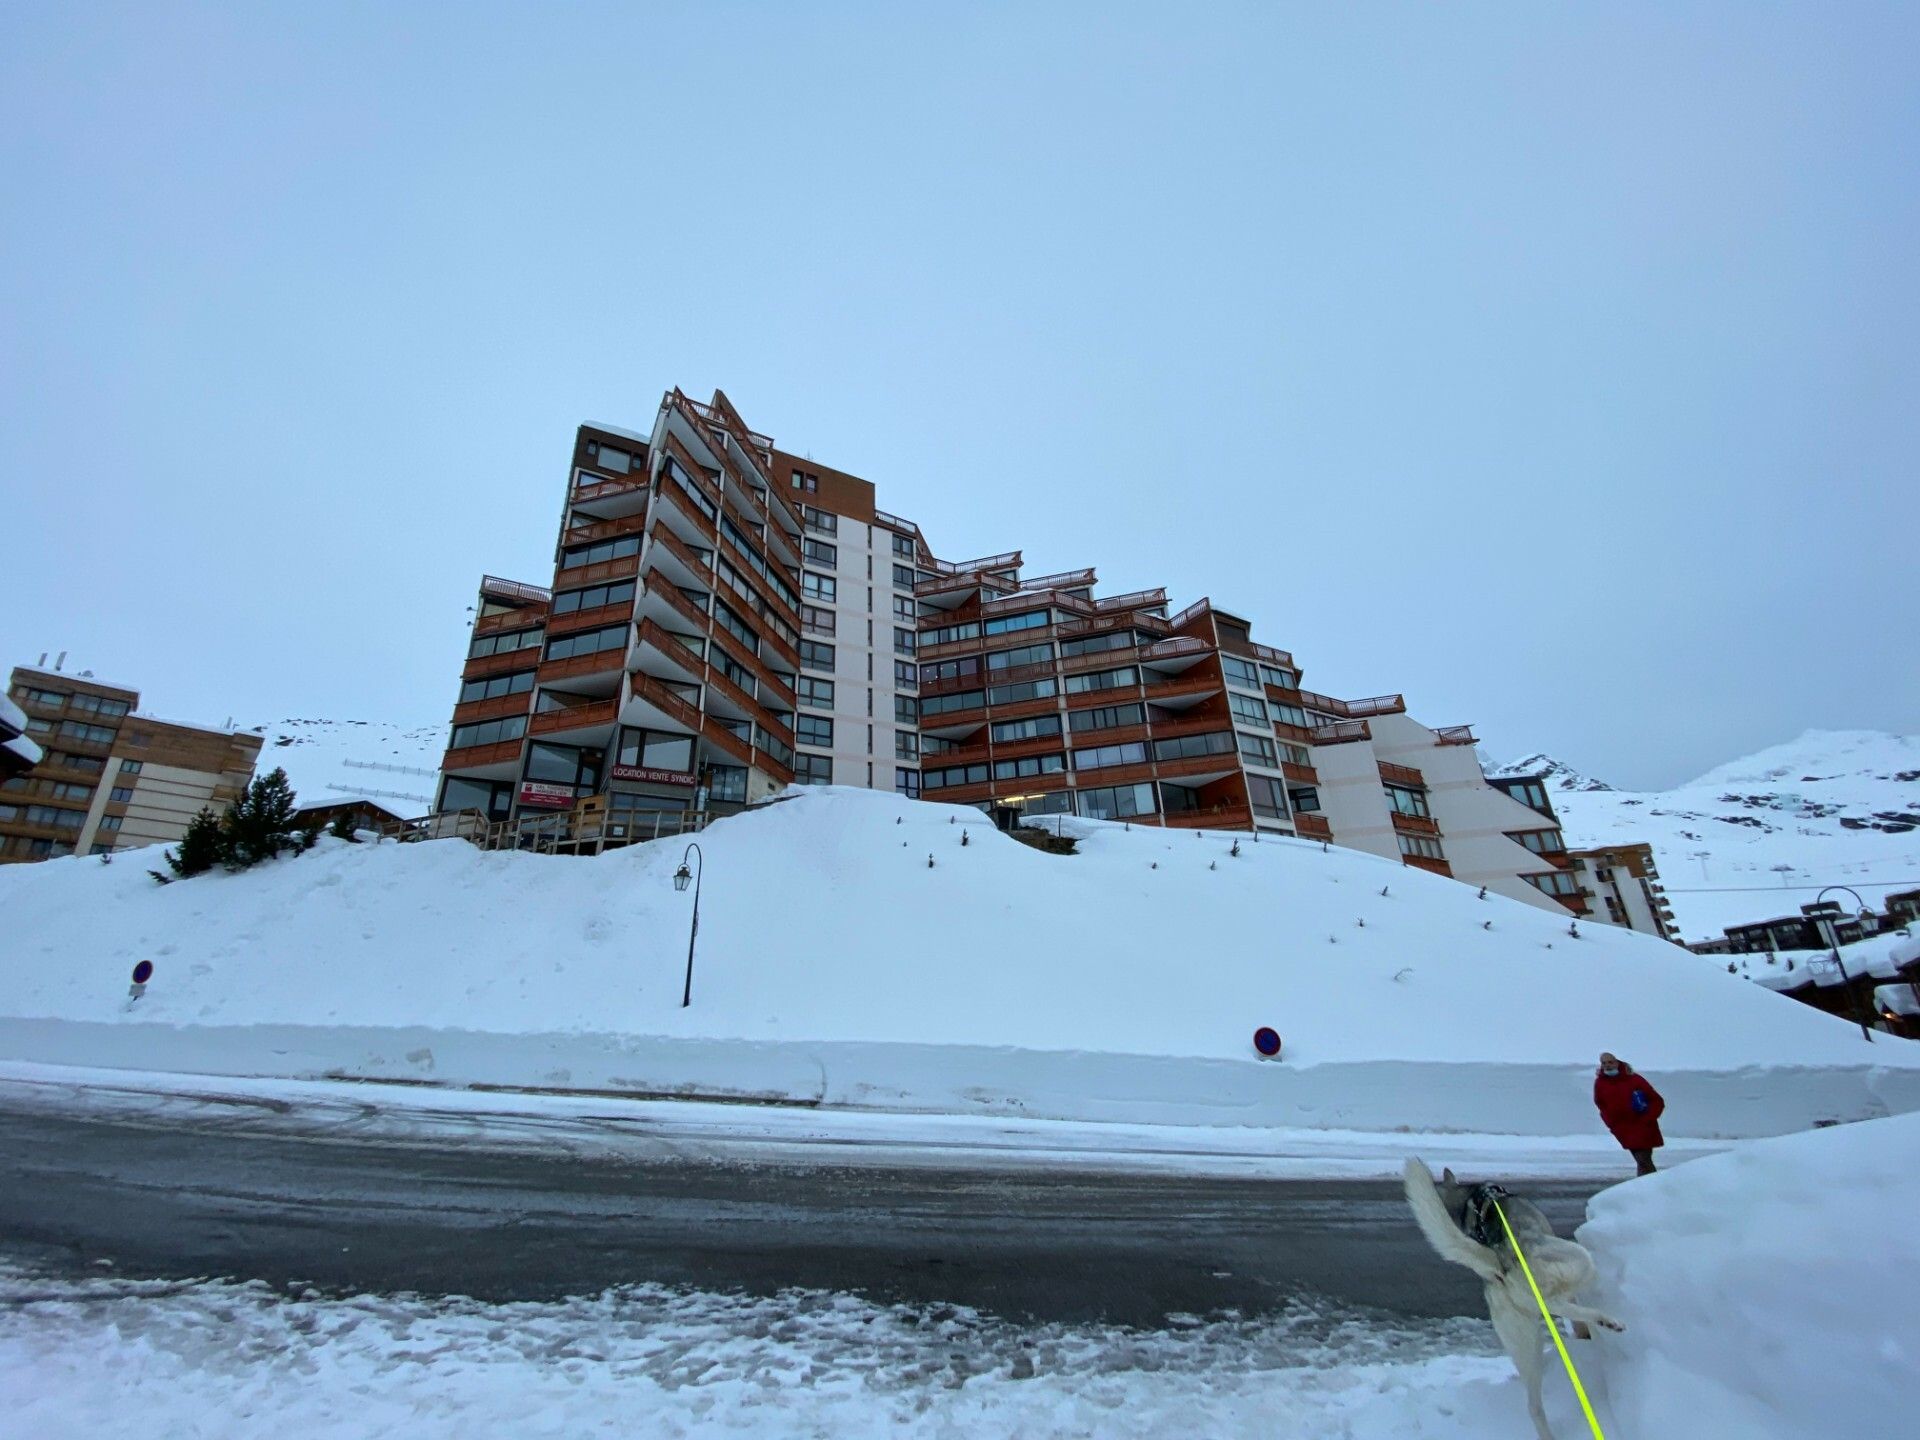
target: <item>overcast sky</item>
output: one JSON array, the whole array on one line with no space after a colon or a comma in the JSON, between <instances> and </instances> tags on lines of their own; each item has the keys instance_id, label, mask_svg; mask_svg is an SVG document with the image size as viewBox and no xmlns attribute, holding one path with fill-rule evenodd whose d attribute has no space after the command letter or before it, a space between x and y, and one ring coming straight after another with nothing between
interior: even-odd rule
<instances>
[{"instance_id":1,"label":"overcast sky","mask_svg":"<svg viewBox=\"0 0 1920 1440\"><path fill-rule=\"evenodd\" d=\"M1495 758L1541 748L1624 786L1666 785L1809 727L1920 728L1920 366L1918 12L1900 6L1010 6L7 5L0 15L0 471L5 483L0 661L52 652L139 687L160 714L248 723L292 715L444 722L453 699L478 574L547 580L573 426L586 419L646 428L663 388L722 389L780 444L867 477L951 559L1021 546L1035 572L1095 564L1110 591L1164 583L1177 607L1204 593L1300 659L1308 687L1352 697L1399 689L1428 723L1474 722Z\"/></svg>"}]
</instances>

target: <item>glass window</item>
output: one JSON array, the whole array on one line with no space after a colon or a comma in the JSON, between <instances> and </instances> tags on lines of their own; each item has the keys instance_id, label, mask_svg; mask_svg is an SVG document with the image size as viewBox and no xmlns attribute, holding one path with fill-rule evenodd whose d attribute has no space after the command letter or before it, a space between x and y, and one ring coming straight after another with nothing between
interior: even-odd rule
<instances>
[{"instance_id":1,"label":"glass window","mask_svg":"<svg viewBox=\"0 0 1920 1440\"><path fill-rule=\"evenodd\" d=\"M463 684L460 694L460 704L507 695L525 693L533 687L535 673L532 669L467 681Z\"/></svg>"},{"instance_id":2,"label":"glass window","mask_svg":"<svg viewBox=\"0 0 1920 1440\"><path fill-rule=\"evenodd\" d=\"M1260 689L1259 673L1255 664L1235 656L1221 655L1221 665L1223 674L1230 684L1237 684L1250 689Z\"/></svg>"},{"instance_id":3,"label":"glass window","mask_svg":"<svg viewBox=\"0 0 1920 1440\"><path fill-rule=\"evenodd\" d=\"M1052 677L1035 680L995 686L988 691L988 702L994 705L1012 704L1034 699L1053 697L1057 690L1057 682ZM979 692L972 692L977 696Z\"/></svg>"},{"instance_id":4,"label":"glass window","mask_svg":"<svg viewBox=\"0 0 1920 1440\"><path fill-rule=\"evenodd\" d=\"M913 725L917 723L926 702L917 701L914 697L906 695L895 695L894 700L895 720L897 724ZM978 705L980 701L980 692L971 692L973 704ZM945 699L964 699L967 691ZM957 709L963 707L953 706Z\"/></svg>"},{"instance_id":5,"label":"glass window","mask_svg":"<svg viewBox=\"0 0 1920 1440\"><path fill-rule=\"evenodd\" d=\"M1263 664L1259 667L1261 678L1266 684L1288 689L1298 689L1298 673L1286 669Z\"/></svg>"},{"instance_id":6,"label":"glass window","mask_svg":"<svg viewBox=\"0 0 1920 1440\"><path fill-rule=\"evenodd\" d=\"M1273 767L1278 765L1278 756L1273 741L1267 738L1238 733L1236 738L1241 755L1250 762Z\"/></svg>"},{"instance_id":7,"label":"glass window","mask_svg":"<svg viewBox=\"0 0 1920 1440\"><path fill-rule=\"evenodd\" d=\"M144 762L133 759L123 759L119 766L121 773L136 774L142 772Z\"/></svg>"},{"instance_id":8,"label":"glass window","mask_svg":"<svg viewBox=\"0 0 1920 1440\"><path fill-rule=\"evenodd\" d=\"M503 782L448 776L443 784L439 808L442 812L479 811L490 819L505 819L509 813L512 791L509 785Z\"/></svg>"},{"instance_id":9,"label":"glass window","mask_svg":"<svg viewBox=\"0 0 1920 1440\"><path fill-rule=\"evenodd\" d=\"M895 588L912 591L916 582L916 574L914 568L910 565L894 564L892 568L892 582Z\"/></svg>"},{"instance_id":10,"label":"glass window","mask_svg":"<svg viewBox=\"0 0 1920 1440\"><path fill-rule=\"evenodd\" d=\"M1004 760L996 760L992 766L995 779L1029 778L1044 774L1063 772L1066 768L1065 756L1061 753Z\"/></svg>"},{"instance_id":11,"label":"glass window","mask_svg":"<svg viewBox=\"0 0 1920 1440\"><path fill-rule=\"evenodd\" d=\"M896 533L891 533L891 540L892 553L903 557L909 560L913 559L915 555L914 543L910 537Z\"/></svg>"},{"instance_id":12,"label":"glass window","mask_svg":"<svg viewBox=\"0 0 1920 1440\"><path fill-rule=\"evenodd\" d=\"M746 798L747 768L743 766L713 765L708 770L708 798L710 802L743 803Z\"/></svg>"},{"instance_id":13,"label":"glass window","mask_svg":"<svg viewBox=\"0 0 1920 1440\"><path fill-rule=\"evenodd\" d=\"M895 735L895 757L901 759L918 759L920 752L919 736L913 732L905 730L896 730Z\"/></svg>"},{"instance_id":14,"label":"glass window","mask_svg":"<svg viewBox=\"0 0 1920 1440\"><path fill-rule=\"evenodd\" d=\"M1046 715L998 722L992 724L991 731L993 742L1000 743L1061 735L1061 724L1058 715Z\"/></svg>"},{"instance_id":15,"label":"glass window","mask_svg":"<svg viewBox=\"0 0 1920 1440\"><path fill-rule=\"evenodd\" d=\"M1265 728L1271 724L1266 704L1261 700L1250 696L1229 692L1228 699L1230 708L1236 719Z\"/></svg>"},{"instance_id":16,"label":"glass window","mask_svg":"<svg viewBox=\"0 0 1920 1440\"><path fill-rule=\"evenodd\" d=\"M1108 670L1091 672L1067 676L1066 681L1067 693L1073 694L1134 685L1138 680L1138 668L1129 666Z\"/></svg>"},{"instance_id":17,"label":"glass window","mask_svg":"<svg viewBox=\"0 0 1920 1440\"><path fill-rule=\"evenodd\" d=\"M1410 816L1427 817L1430 813L1424 791L1397 784L1389 783L1384 785L1385 794L1391 808L1401 814Z\"/></svg>"},{"instance_id":18,"label":"glass window","mask_svg":"<svg viewBox=\"0 0 1920 1440\"><path fill-rule=\"evenodd\" d=\"M567 784L590 790L598 787L601 755L600 751L536 741L529 745L526 779L547 783Z\"/></svg>"},{"instance_id":19,"label":"glass window","mask_svg":"<svg viewBox=\"0 0 1920 1440\"><path fill-rule=\"evenodd\" d=\"M993 652L986 656L988 670L999 670L1052 662L1053 658L1053 648L1051 644L1044 643L1035 645Z\"/></svg>"},{"instance_id":20,"label":"glass window","mask_svg":"<svg viewBox=\"0 0 1920 1440\"><path fill-rule=\"evenodd\" d=\"M896 767L896 792L916 798L920 793L920 772L911 768Z\"/></svg>"},{"instance_id":21,"label":"glass window","mask_svg":"<svg viewBox=\"0 0 1920 1440\"><path fill-rule=\"evenodd\" d=\"M895 618L911 621L917 620L917 610L916 603L911 596L895 595L892 599L892 611Z\"/></svg>"},{"instance_id":22,"label":"glass window","mask_svg":"<svg viewBox=\"0 0 1920 1440\"><path fill-rule=\"evenodd\" d=\"M1397 837L1400 851L1403 855L1408 855L1434 859L1444 859L1444 855L1440 842L1432 837L1400 834Z\"/></svg>"},{"instance_id":23,"label":"glass window","mask_svg":"<svg viewBox=\"0 0 1920 1440\"><path fill-rule=\"evenodd\" d=\"M1284 818L1286 811L1284 784L1274 778L1258 775L1248 775L1247 780L1251 807L1256 815L1271 818Z\"/></svg>"},{"instance_id":24,"label":"glass window","mask_svg":"<svg viewBox=\"0 0 1920 1440\"><path fill-rule=\"evenodd\" d=\"M928 630L923 636L926 645L931 647L980 637L981 632L979 623L972 621Z\"/></svg>"},{"instance_id":25,"label":"glass window","mask_svg":"<svg viewBox=\"0 0 1920 1440\"><path fill-rule=\"evenodd\" d=\"M903 654L910 655L915 653L916 643L916 631L909 629L894 627L894 648L897 654Z\"/></svg>"},{"instance_id":26,"label":"glass window","mask_svg":"<svg viewBox=\"0 0 1920 1440\"><path fill-rule=\"evenodd\" d=\"M918 671L913 662L894 660L894 683L897 688L912 690L918 687Z\"/></svg>"},{"instance_id":27,"label":"glass window","mask_svg":"<svg viewBox=\"0 0 1920 1440\"><path fill-rule=\"evenodd\" d=\"M801 667L830 674L835 670L835 649L833 645L816 641L803 639L797 644Z\"/></svg>"},{"instance_id":28,"label":"glass window","mask_svg":"<svg viewBox=\"0 0 1920 1440\"><path fill-rule=\"evenodd\" d=\"M1116 630L1097 635L1062 641L1060 648L1061 656L1066 657L1103 651L1130 648L1142 641L1132 630Z\"/></svg>"},{"instance_id":29,"label":"glass window","mask_svg":"<svg viewBox=\"0 0 1920 1440\"><path fill-rule=\"evenodd\" d=\"M1147 757L1145 742L1130 742L1121 744L1076 749L1073 753L1074 766L1079 771L1124 764L1144 763Z\"/></svg>"},{"instance_id":30,"label":"glass window","mask_svg":"<svg viewBox=\"0 0 1920 1440\"><path fill-rule=\"evenodd\" d=\"M796 743L831 748L833 741L833 721L828 718L803 714L796 717L794 729Z\"/></svg>"},{"instance_id":31,"label":"glass window","mask_svg":"<svg viewBox=\"0 0 1920 1440\"><path fill-rule=\"evenodd\" d=\"M543 641L544 631L540 628L498 633L477 637L470 646L469 657L477 658L499 653L509 653L523 649L538 648Z\"/></svg>"},{"instance_id":32,"label":"glass window","mask_svg":"<svg viewBox=\"0 0 1920 1440\"><path fill-rule=\"evenodd\" d=\"M1076 732L1143 724L1144 709L1140 704L1116 705L1085 710L1071 711L1068 716L1070 728Z\"/></svg>"},{"instance_id":33,"label":"glass window","mask_svg":"<svg viewBox=\"0 0 1920 1440\"><path fill-rule=\"evenodd\" d=\"M803 632L816 635L834 635L836 627L835 611L803 604L800 608Z\"/></svg>"},{"instance_id":34,"label":"glass window","mask_svg":"<svg viewBox=\"0 0 1920 1440\"><path fill-rule=\"evenodd\" d=\"M827 542L806 537L803 541L803 556L807 561L828 566L837 566L837 547Z\"/></svg>"},{"instance_id":35,"label":"glass window","mask_svg":"<svg viewBox=\"0 0 1920 1440\"><path fill-rule=\"evenodd\" d=\"M450 748L462 748L520 739L525 733L528 717L521 715L472 724L454 726L450 740Z\"/></svg>"},{"instance_id":36,"label":"glass window","mask_svg":"<svg viewBox=\"0 0 1920 1440\"><path fill-rule=\"evenodd\" d=\"M1298 728L1310 728L1310 721L1305 711L1300 707L1283 703L1276 703L1271 706L1273 720Z\"/></svg>"},{"instance_id":37,"label":"glass window","mask_svg":"<svg viewBox=\"0 0 1920 1440\"><path fill-rule=\"evenodd\" d=\"M567 614L580 610L631 601L635 593L635 582L630 579L609 584L558 592L553 597L552 608L553 614Z\"/></svg>"},{"instance_id":38,"label":"glass window","mask_svg":"<svg viewBox=\"0 0 1920 1440\"><path fill-rule=\"evenodd\" d=\"M1155 760L1170 760L1231 752L1236 749L1234 736L1226 731L1200 735L1182 736L1154 742L1153 749Z\"/></svg>"},{"instance_id":39,"label":"glass window","mask_svg":"<svg viewBox=\"0 0 1920 1440\"><path fill-rule=\"evenodd\" d=\"M832 784L832 761L830 756L796 753L793 760L795 784Z\"/></svg>"},{"instance_id":40,"label":"glass window","mask_svg":"<svg viewBox=\"0 0 1920 1440\"><path fill-rule=\"evenodd\" d=\"M805 571L802 578L802 593L810 600L826 603L835 601L837 597L837 583L834 577Z\"/></svg>"},{"instance_id":41,"label":"glass window","mask_svg":"<svg viewBox=\"0 0 1920 1440\"><path fill-rule=\"evenodd\" d=\"M1290 808L1297 812L1307 813L1318 812L1321 807L1316 788L1311 787L1289 787L1288 794Z\"/></svg>"},{"instance_id":42,"label":"glass window","mask_svg":"<svg viewBox=\"0 0 1920 1440\"><path fill-rule=\"evenodd\" d=\"M116 787L110 789L109 799L110 803L127 803L131 801L134 793L131 787Z\"/></svg>"},{"instance_id":43,"label":"glass window","mask_svg":"<svg viewBox=\"0 0 1920 1440\"><path fill-rule=\"evenodd\" d=\"M988 636L1047 626L1050 621L1050 612L1044 609L1008 616L999 616L984 621L984 633Z\"/></svg>"},{"instance_id":44,"label":"glass window","mask_svg":"<svg viewBox=\"0 0 1920 1440\"><path fill-rule=\"evenodd\" d=\"M624 648L628 642L629 628L625 623L554 637L547 642L545 659L556 660Z\"/></svg>"},{"instance_id":45,"label":"glass window","mask_svg":"<svg viewBox=\"0 0 1920 1440\"><path fill-rule=\"evenodd\" d=\"M1141 783L1132 785L1079 790L1077 803L1079 815L1092 818L1111 819L1155 813L1157 809L1152 784Z\"/></svg>"},{"instance_id":46,"label":"glass window","mask_svg":"<svg viewBox=\"0 0 1920 1440\"><path fill-rule=\"evenodd\" d=\"M801 507L803 526L822 534L837 535L837 515L832 512L819 509L802 503Z\"/></svg>"},{"instance_id":47,"label":"glass window","mask_svg":"<svg viewBox=\"0 0 1920 1440\"><path fill-rule=\"evenodd\" d=\"M589 442L587 448L588 454L600 468L620 474L629 473L632 467L632 456L630 452L595 442Z\"/></svg>"},{"instance_id":48,"label":"glass window","mask_svg":"<svg viewBox=\"0 0 1920 1440\"><path fill-rule=\"evenodd\" d=\"M624 535L604 540L567 547L563 550L560 568L565 569L636 555L640 548L640 535Z\"/></svg>"},{"instance_id":49,"label":"glass window","mask_svg":"<svg viewBox=\"0 0 1920 1440\"><path fill-rule=\"evenodd\" d=\"M796 693L799 704L831 709L834 704L835 687L833 681L803 676L798 679Z\"/></svg>"}]
</instances>

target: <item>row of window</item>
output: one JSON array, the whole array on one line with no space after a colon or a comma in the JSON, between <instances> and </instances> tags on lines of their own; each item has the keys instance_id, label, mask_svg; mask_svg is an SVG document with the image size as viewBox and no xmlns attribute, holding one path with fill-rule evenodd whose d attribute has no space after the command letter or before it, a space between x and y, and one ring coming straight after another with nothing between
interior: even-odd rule
<instances>
[{"instance_id":1,"label":"row of window","mask_svg":"<svg viewBox=\"0 0 1920 1440\"><path fill-rule=\"evenodd\" d=\"M1571 896L1578 893L1579 887L1573 875L1567 872L1557 870L1543 874L1527 875L1521 877L1544 893L1553 896Z\"/></svg>"},{"instance_id":2,"label":"row of window","mask_svg":"<svg viewBox=\"0 0 1920 1440\"><path fill-rule=\"evenodd\" d=\"M552 613L558 615L572 613L579 610L632 601L636 590L635 582L629 579L602 585L560 592L553 596Z\"/></svg>"},{"instance_id":3,"label":"row of window","mask_svg":"<svg viewBox=\"0 0 1920 1440\"><path fill-rule=\"evenodd\" d=\"M1422 817L1431 817L1426 793L1422 790L1394 783L1387 783L1383 786L1390 809L1404 815Z\"/></svg>"},{"instance_id":4,"label":"row of window","mask_svg":"<svg viewBox=\"0 0 1920 1440\"><path fill-rule=\"evenodd\" d=\"M1262 700L1229 691L1228 695L1229 709L1237 720L1266 728L1271 726L1267 706Z\"/></svg>"},{"instance_id":5,"label":"row of window","mask_svg":"<svg viewBox=\"0 0 1920 1440\"><path fill-rule=\"evenodd\" d=\"M637 535L625 535L563 548L560 569L567 569L614 559L637 555L641 547L641 537Z\"/></svg>"},{"instance_id":6,"label":"row of window","mask_svg":"<svg viewBox=\"0 0 1920 1440\"><path fill-rule=\"evenodd\" d=\"M535 671L527 670L503 675L467 681L463 684L458 703L467 703L508 695L525 693L532 689Z\"/></svg>"},{"instance_id":7,"label":"row of window","mask_svg":"<svg viewBox=\"0 0 1920 1440\"><path fill-rule=\"evenodd\" d=\"M1507 837L1535 853L1563 853L1566 848L1562 833L1558 828L1518 832L1507 832Z\"/></svg>"},{"instance_id":8,"label":"row of window","mask_svg":"<svg viewBox=\"0 0 1920 1440\"><path fill-rule=\"evenodd\" d=\"M470 646L469 658L478 658L500 653L511 653L540 646L544 638L544 628L537 628L495 633L476 637Z\"/></svg>"},{"instance_id":9,"label":"row of window","mask_svg":"<svg viewBox=\"0 0 1920 1440\"><path fill-rule=\"evenodd\" d=\"M1228 681L1258 690L1263 683L1289 689L1296 689L1298 685L1298 674L1285 668L1256 663L1241 657L1223 654L1221 660L1223 673Z\"/></svg>"},{"instance_id":10,"label":"row of window","mask_svg":"<svg viewBox=\"0 0 1920 1440\"><path fill-rule=\"evenodd\" d=\"M526 733L527 717L523 715L505 717L494 720L454 726L449 741L450 748L463 748L521 739Z\"/></svg>"},{"instance_id":11,"label":"row of window","mask_svg":"<svg viewBox=\"0 0 1920 1440\"><path fill-rule=\"evenodd\" d=\"M1096 635L1062 641L1060 647L1062 658L1117 649L1128 649L1143 644L1152 643L1153 637L1139 634L1130 630L1122 629Z\"/></svg>"},{"instance_id":12,"label":"row of window","mask_svg":"<svg viewBox=\"0 0 1920 1440\"><path fill-rule=\"evenodd\" d=\"M1440 860L1445 858L1440 842L1433 837L1399 834L1397 838L1401 854Z\"/></svg>"},{"instance_id":13,"label":"row of window","mask_svg":"<svg viewBox=\"0 0 1920 1440\"><path fill-rule=\"evenodd\" d=\"M50 708L63 706L73 712L114 717L126 715L131 707L127 701L85 694L53 691L33 686L20 686L14 692L24 700Z\"/></svg>"},{"instance_id":14,"label":"row of window","mask_svg":"<svg viewBox=\"0 0 1920 1440\"><path fill-rule=\"evenodd\" d=\"M544 653L547 660L558 660L625 648L629 641L630 626L623 623L550 638Z\"/></svg>"},{"instance_id":15,"label":"row of window","mask_svg":"<svg viewBox=\"0 0 1920 1440\"><path fill-rule=\"evenodd\" d=\"M720 518L721 533L740 549L751 567L788 606L798 605L798 599L791 584L777 566L770 563L757 545L728 517L724 515Z\"/></svg>"}]
</instances>

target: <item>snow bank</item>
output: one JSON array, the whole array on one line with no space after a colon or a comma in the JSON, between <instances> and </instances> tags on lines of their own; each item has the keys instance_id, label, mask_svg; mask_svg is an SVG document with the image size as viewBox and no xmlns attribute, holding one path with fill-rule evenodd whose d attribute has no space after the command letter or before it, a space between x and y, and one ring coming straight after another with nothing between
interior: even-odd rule
<instances>
[{"instance_id":1,"label":"snow bank","mask_svg":"<svg viewBox=\"0 0 1920 1440\"><path fill-rule=\"evenodd\" d=\"M1663 1086L1673 1134L1735 1138L1920 1107L1920 1048L1866 1044L1851 1026L1748 984L1709 959L1612 927L1585 926L1369 855L1297 842L1206 834L1077 822L1082 854L1050 857L993 831L976 811L828 787L716 824L700 838L706 864L693 1007L680 1008L690 896L670 884L683 848L663 841L588 860L482 853L461 842L323 847L246 873L155 886L140 854L0 869L0 908L10 923L0 960L0 1056L54 1063L247 1075L327 1075L727 1096L870 1108L1172 1123L1569 1134L1592 1130L1590 1063L1602 1048L1625 1055ZM1263 1024L1286 1037L1282 1061L1258 1062L1249 1038ZM127 973L140 958L157 965L146 996L128 1006Z\"/></svg>"},{"instance_id":2,"label":"snow bank","mask_svg":"<svg viewBox=\"0 0 1920 1440\"><path fill-rule=\"evenodd\" d=\"M1602 1192L1589 1203L1591 1218L1577 1235L1595 1254L1602 1285L1594 1302L1628 1322L1625 1335L1602 1337L1600 1368L1624 1440L1686 1435L1696 1440L1748 1440L1825 1435L1857 1440L1893 1440L1913 1434L1920 1362L1919 1237L1912 1219L1920 1210L1920 1114L1902 1116L1760 1143Z\"/></svg>"}]
</instances>

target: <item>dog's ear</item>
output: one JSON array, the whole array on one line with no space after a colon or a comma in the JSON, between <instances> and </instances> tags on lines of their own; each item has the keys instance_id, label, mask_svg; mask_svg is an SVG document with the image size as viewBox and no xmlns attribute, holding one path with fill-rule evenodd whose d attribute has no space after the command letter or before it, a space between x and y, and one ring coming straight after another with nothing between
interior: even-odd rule
<instances>
[{"instance_id":1,"label":"dog's ear","mask_svg":"<svg viewBox=\"0 0 1920 1440\"><path fill-rule=\"evenodd\" d=\"M1442 1177L1443 1183L1450 1184L1457 1184L1456 1178L1450 1168L1444 1168Z\"/></svg>"}]
</instances>

